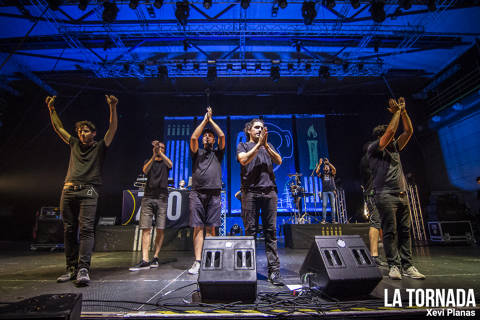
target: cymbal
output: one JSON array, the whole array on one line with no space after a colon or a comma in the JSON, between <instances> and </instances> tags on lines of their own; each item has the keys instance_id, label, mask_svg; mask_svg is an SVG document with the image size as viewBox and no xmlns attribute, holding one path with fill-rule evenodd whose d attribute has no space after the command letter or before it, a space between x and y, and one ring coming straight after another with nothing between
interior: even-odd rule
<instances>
[{"instance_id":1,"label":"cymbal","mask_svg":"<svg viewBox=\"0 0 480 320\"><path fill-rule=\"evenodd\" d=\"M288 174L289 177L297 176L301 176L304 174L300 173L294 173L292 174Z\"/></svg>"}]
</instances>

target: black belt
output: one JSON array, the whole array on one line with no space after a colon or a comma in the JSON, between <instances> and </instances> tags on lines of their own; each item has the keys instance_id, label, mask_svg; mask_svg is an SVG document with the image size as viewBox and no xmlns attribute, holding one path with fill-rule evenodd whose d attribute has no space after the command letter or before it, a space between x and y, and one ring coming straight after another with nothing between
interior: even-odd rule
<instances>
[{"instance_id":1,"label":"black belt","mask_svg":"<svg viewBox=\"0 0 480 320\"><path fill-rule=\"evenodd\" d=\"M93 185L89 184L75 184L73 185L64 185L63 189L66 190L78 191L89 188L93 187Z\"/></svg>"},{"instance_id":2,"label":"black belt","mask_svg":"<svg viewBox=\"0 0 480 320\"><path fill-rule=\"evenodd\" d=\"M264 193L268 193L272 191L278 192L276 187L261 187L259 188L245 188L241 190L247 192Z\"/></svg>"}]
</instances>

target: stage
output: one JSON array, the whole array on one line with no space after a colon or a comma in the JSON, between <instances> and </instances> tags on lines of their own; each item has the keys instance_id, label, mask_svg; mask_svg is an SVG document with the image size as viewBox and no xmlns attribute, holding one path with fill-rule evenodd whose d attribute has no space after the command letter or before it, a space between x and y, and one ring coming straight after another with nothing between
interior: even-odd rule
<instances>
[{"instance_id":1,"label":"stage","mask_svg":"<svg viewBox=\"0 0 480 320\"><path fill-rule=\"evenodd\" d=\"M28 251L26 246L15 247L8 243L2 243L0 255L0 287L1 303L14 302L44 294L79 293L83 295L81 314L84 319L151 318L246 318L250 319L281 316L292 318L302 318L322 315L329 318L347 318L352 317L381 318L388 317L408 319L426 317L426 308L401 308L385 307L384 296L385 289L392 293L394 288L455 288L474 289L477 302L480 295L479 247L473 246L445 246L415 247L414 252L415 265L428 277L425 281L406 278L396 282L387 278L387 269L382 269L383 279L369 297L356 301L329 301L322 298L298 295L286 287L275 287L266 280L266 261L263 246L257 243L258 298L255 304L202 304L194 293L197 289L196 276L186 273L192 262L192 253L187 251L163 251L160 256L161 263L160 268L131 272L127 269L139 260L140 252L97 252L93 255L91 275L91 282L88 287L78 288L71 282L57 284L55 278L64 271L64 252ZM282 276L288 285L300 284L298 271L307 253L307 249L288 249L280 241L279 248Z\"/></svg>"}]
</instances>

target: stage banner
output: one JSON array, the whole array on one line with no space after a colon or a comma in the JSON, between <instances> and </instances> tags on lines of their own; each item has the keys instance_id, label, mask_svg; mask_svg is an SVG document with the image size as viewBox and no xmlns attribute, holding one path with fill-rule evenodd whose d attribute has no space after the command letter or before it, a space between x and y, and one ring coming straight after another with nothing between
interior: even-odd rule
<instances>
[{"instance_id":1,"label":"stage banner","mask_svg":"<svg viewBox=\"0 0 480 320\"><path fill-rule=\"evenodd\" d=\"M186 227L189 225L189 191L185 190L171 189L168 196L166 228L176 229ZM141 203L144 193L142 190L123 190L122 215L122 225L128 225L139 221L141 209Z\"/></svg>"},{"instance_id":2,"label":"stage banner","mask_svg":"<svg viewBox=\"0 0 480 320\"><path fill-rule=\"evenodd\" d=\"M166 153L174 165L170 171L169 178L173 179L175 188L177 188L180 180L184 180L187 184L191 173L191 159L189 151L189 141L194 129L194 117L164 117L164 140L166 144Z\"/></svg>"},{"instance_id":3,"label":"stage banner","mask_svg":"<svg viewBox=\"0 0 480 320\"><path fill-rule=\"evenodd\" d=\"M325 115L296 115L296 130L298 145L299 168L302 175L301 179L305 192L315 194L312 196L306 197L305 200L307 211L321 211L321 199L319 199L318 194L321 190L321 181L313 172L320 157L328 157L328 151L326 135L325 119Z\"/></svg>"}]
</instances>

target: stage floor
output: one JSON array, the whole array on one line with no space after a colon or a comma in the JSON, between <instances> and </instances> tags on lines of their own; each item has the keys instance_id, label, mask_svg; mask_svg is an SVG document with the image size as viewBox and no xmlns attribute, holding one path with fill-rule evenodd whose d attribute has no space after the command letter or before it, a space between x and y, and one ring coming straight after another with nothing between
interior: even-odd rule
<instances>
[{"instance_id":1,"label":"stage floor","mask_svg":"<svg viewBox=\"0 0 480 320\"><path fill-rule=\"evenodd\" d=\"M405 278L399 282L388 279L386 269L382 269L384 277L368 299L360 301L344 301L334 302L321 299L316 300L313 309L301 304L297 306L291 303L273 303L281 300L296 300L286 287L275 287L266 280L266 259L262 245L257 248L258 293L260 297L257 301L257 305L201 305L191 295L197 288L196 281L197 277L186 272L193 262L193 252L165 251L161 253L160 260L165 263L154 269L131 272L127 269L140 259L140 252L102 252L94 253L92 261L91 282L88 287L78 288L72 282L56 283L55 278L64 271L64 252L29 251L24 248L5 248L4 244L0 253L0 302L15 302L42 294L83 293L82 318L98 319L115 318L154 318L158 317L179 318L261 318L289 313L289 317L301 318L321 314L331 318L365 317L422 318L426 315L425 309L411 308L384 308L384 290L391 292L396 288L455 288L474 289L477 303L480 297L480 248L476 246L454 247L439 246L414 248L414 261L419 270L428 276L426 280L416 280ZM288 285L300 284L298 272L308 250L289 249L280 244L279 252L281 263L281 274Z\"/></svg>"}]
</instances>

